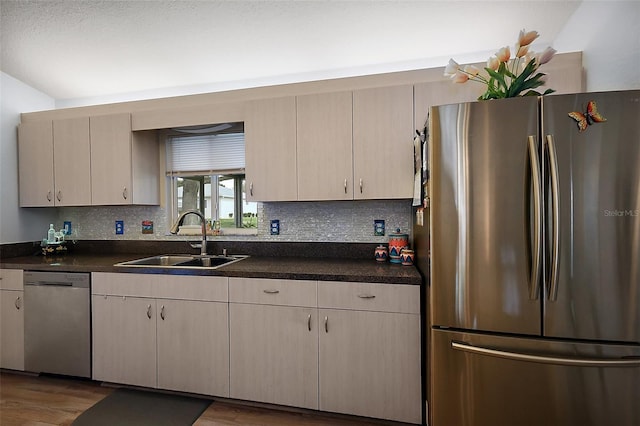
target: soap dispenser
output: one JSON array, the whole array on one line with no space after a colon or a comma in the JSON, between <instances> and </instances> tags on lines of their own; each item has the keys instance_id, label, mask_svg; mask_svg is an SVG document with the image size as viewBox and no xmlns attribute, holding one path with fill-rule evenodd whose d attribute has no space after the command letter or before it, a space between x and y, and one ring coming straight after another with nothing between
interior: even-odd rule
<instances>
[{"instance_id":1,"label":"soap dispenser","mask_svg":"<svg viewBox=\"0 0 640 426\"><path fill-rule=\"evenodd\" d=\"M48 243L52 243L55 242L55 234L56 232L53 224L50 224L50 227L47 234L47 241Z\"/></svg>"}]
</instances>

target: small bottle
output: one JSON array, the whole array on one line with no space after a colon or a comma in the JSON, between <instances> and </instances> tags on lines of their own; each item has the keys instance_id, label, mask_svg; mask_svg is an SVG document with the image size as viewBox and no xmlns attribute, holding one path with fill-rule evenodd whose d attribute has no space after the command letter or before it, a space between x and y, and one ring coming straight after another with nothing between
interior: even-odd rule
<instances>
[{"instance_id":1,"label":"small bottle","mask_svg":"<svg viewBox=\"0 0 640 426\"><path fill-rule=\"evenodd\" d=\"M48 231L47 237L47 241L48 243L52 243L55 242L55 236L56 232L53 224L50 224L50 227Z\"/></svg>"}]
</instances>

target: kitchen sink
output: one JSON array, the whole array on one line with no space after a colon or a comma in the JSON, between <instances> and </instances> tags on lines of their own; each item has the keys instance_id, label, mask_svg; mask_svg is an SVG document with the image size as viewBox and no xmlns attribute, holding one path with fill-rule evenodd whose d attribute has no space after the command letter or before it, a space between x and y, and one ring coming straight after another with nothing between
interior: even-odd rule
<instances>
[{"instance_id":1,"label":"kitchen sink","mask_svg":"<svg viewBox=\"0 0 640 426\"><path fill-rule=\"evenodd\" d=\"M122 262L113 265L118 266L142 268L184 268L207 269L215 269L228 264L235 263L250 256L244 255L205 255L195 255L180 254L176 255L160 255Z\"/></svg>"}]
</instances>

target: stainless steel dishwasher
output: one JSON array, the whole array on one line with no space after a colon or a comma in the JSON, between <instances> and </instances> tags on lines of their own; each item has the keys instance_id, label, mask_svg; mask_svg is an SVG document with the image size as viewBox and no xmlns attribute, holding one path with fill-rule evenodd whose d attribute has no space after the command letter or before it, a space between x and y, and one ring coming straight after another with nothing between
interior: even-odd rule
<instances>
[{"instance_id":1,"label":"stainless steel dishwasher","mask_svg":"<svg viewBox=\"0 0 640 426\"><path fill-rule=\"evenodd\" d=\"M24 271L24 289L25 371L49 373L82 377L91 377L91 352L90 273L42 272Z\"/></svg>"}]
</instances>

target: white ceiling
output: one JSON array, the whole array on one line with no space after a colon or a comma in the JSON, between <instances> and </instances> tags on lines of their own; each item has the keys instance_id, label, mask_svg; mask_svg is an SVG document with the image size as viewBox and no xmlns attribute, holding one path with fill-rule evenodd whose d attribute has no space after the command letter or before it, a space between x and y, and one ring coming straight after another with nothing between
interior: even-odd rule
<instances>
[{"instance_id":1,"label":"white ceiling","mask_svg":"<svg viewBox=\"0 0 640 426\"><path fill-rule=\"evenodd\" d=\"M283 82L401 70L445 65L450 56L463 61L483 60L502 46L514 45L520 29L537 30L541 35L534 46L541 49L551 44L581 1L458 1L402 0L238 1L205 0L201 1L31 0L0 0L1 24L1 70L58 100L101 96L183 86L209 85L233 82L236 87L262 85L271 81Z\"/></svg>"}]
</instances>

